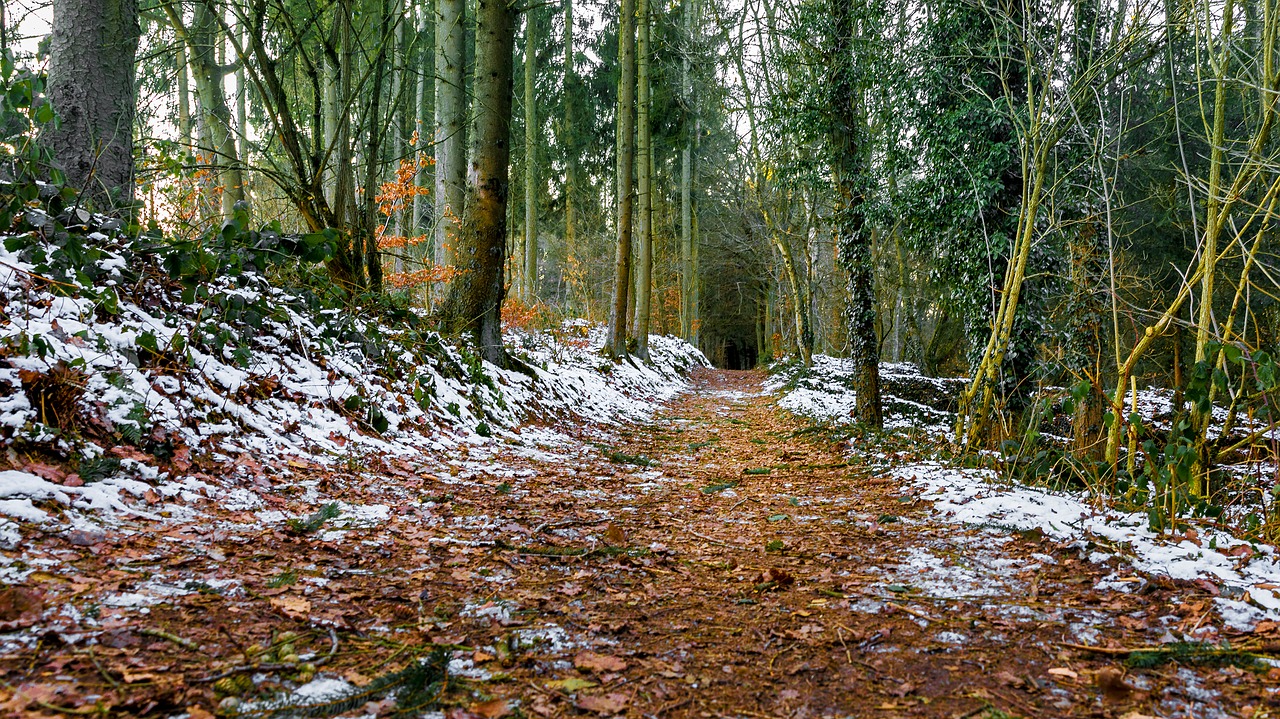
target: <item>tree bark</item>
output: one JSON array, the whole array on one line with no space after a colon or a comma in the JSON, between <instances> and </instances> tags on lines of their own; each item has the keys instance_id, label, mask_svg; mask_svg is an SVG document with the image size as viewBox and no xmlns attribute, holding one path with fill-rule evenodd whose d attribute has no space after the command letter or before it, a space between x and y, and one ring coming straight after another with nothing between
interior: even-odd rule
<instances>
[{"instance_id":1,"label":"tree bark","mask_svg":"<svg viewBox=\"0 0 1280 719\"><path fill-rule=\"evenodd\" d=\"M189 151L191 147L192 135L192 128L190 104L189 71L189 66L185 44L180 41L176 50L178 109L178 120L179 134L184 151Z\"/></svg>"},{"instance_id":2,"label":"tree bark","mask_svg":"<svg viewBox=\"0 0 1280 719\"><path fill-rule=\"evenodd\" d=\"M224 80L227 72L217 58L218 49L222 44L222 34L216 8L205 2L196 2L194 9L194 15L188 42L204 124L208 127L210 146L201 149L211 157L211 164L216 167L221 191L221 210L224 218L233 217L235 204L243 200L243 174L239 159L234 130L224 88Z\"/></svg>"},{"instance_id":3,"label":"tree bark","mask_svg":"<svg viewBox=\"0 0 1280 719\"><path fill-rule=\"evenodd\" d=\"M419 149L424 143L424 129L431 127L434 103L433 92L428 90L428 79L434 75L435 65L434 46L429 48L425 45L428 35L432 12L429 0L420 0L417 9L417 44L420 50L415 104L416 132L417 141L412 149L414 160L417 161ZM414 195L410 234L417 238L423 231L430 205L427 196L421 192ZM415 186L419 188L428 187L428 170L420 163L415 174ZM434 241L417 251L419 258L434 259Z\"/></svg>"},{"instance_id":4,"label":"tree bark","mask_svg":"<svg viewBox=\"0 0 1280 719\"><path fill-rule=\"evenodd\" d=\"M507 207L509 191L510 130L512 107L515 12L507 0L479 0L477 12L475 91L476 109L472 137L472 158L469 169L463 230L464 242L458 247L457 260L462 273L451 285L445 313L446 328L453 332L470 334L485 360L500 366L512 364L502 345L501 323L507 231Z\"/></svg>"},{"instance_id":5,"label":"tree bark","mask_svg":"<svg viewBox=\"0 0 1280 719\"><path fill-rule=\"evenodd\" d=\"M650 0L639 0L638 7L637 75L638 91L637 115L638 135L638 185L639 215L636 228L639 238L636 278L637 300L635 326L638 356L645 361L649 360L648 343L652 297L652 183L653 159L650 112L651 108L649 51L650 45Z\"/></svg>"},{"instance_id":6,"label":"tree bark","mask_svg":"<svg viewBox=\"0 0 1280 719\"><path fill-rule=\"evenodd\" d=\"M830 57L831 69L829 149L831 155L837 200L832 219L840 262L848 277L848 313L850 354L855 366L855 412L859 422L878 429L882 424L878 369L879 349L875 328L875 313L870 234L866 226L865 195L867 152L861 102L857 87L854 51L852 45L855 29L853 5L843 0L828 0L834 23Z\"/></svg>"},{"instance_id":7,"label":"tree bark","mask_svg":"<svg viewBox=\"0 0 1280 719\"><path fill-rule=\"evenodd\" d=\"M577 179L577 150L574 119L574 93L576 89L576 78L574 64L574 27L573 0L564 0L564 38L562 144L565 149L566 159L564 194L564 236L566 260L565 271L570 277L569 300L572 307L577 291L576 220L575 196Z\"/></svg>"},{"instance_id":8,"label":"tree bark","mask_svg":"<svg viewBox=\"0 0 1280 719\"><path fill-rule=\"evenodd\" d=\"M626 339L631 267L632 221L634 195L633 174L635 147L635 119L634 110L636 85L635 30L635 0L621 0L619 39L619 59L620 73L618 91L617 126L617 196L615 278L608 332L607 350L613 358L620 359L627 354Z\"/></svg>"},{"instance_id":9,"label":"tree bark","mask_svg":"<svg viewBox=\"0 0 1280 719\"><path fill-rule=\"evenodd\" d=\"M525 302L531 305L537 301L538 238L537 233L537 153L538 133L535 90L536 38L536 10L530 9L525 14L524 73L525 137L524 198L524 239L523 248L524 262L523 273Z\"/></svg>"},{"instance_id":10,"label":"tree bark","mask_svg":"<svg viewBox=\"0 0 1280 719\"><path fill-rule=\"evenodd\" d=\"M43 138L68 184L80 190L87 205L94 211L128 213L134 199L133 122L135 111L135 57L140 35L136 0L54 0L47 92L61 123Z\"/></svg>"},{"instance_id":11,"label":"tree bark","mask_svg":"<svg viewBox=\"0 0 1280 719\"><path fill-rule=\"evenodd\" d=\"M437 266L454 265L453 253L458 243L459 221L464 204L466 162L465 143L466 98L464 84L464 28L465 0L436 0L436 108L435 137L436 147L435 208L436 232L434 261Z\"/></svg>"}]
</instances>

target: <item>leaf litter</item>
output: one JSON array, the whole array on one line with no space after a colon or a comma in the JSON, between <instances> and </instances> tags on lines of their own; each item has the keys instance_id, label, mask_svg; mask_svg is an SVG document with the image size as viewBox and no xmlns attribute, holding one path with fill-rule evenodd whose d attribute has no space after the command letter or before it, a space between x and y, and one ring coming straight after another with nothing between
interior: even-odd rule
<instances>
[{"instance_id":1,"label":"leaf litter","mask_svg":"<svg viewBox=\"0 0 1280 719\"><path fill-rule=\"evenodd\" d=\"M6 565L11 594L0 594L5 685L0 692L2 711L26 716L104 705L121 714L153 716L316 714L342 708L360 716L392 714L400 696L439 699L447 716L849 716L1098 716L1238 716L1240 708L1274 706L1280 671L1255 663L1214 665L1187 659L1211 645L1271 658L1280 630L1261 619L1245 630L1223 621L1216 596L1190 578L1154 574L1070 536L967 522L919 478L883 470L814 434L762 389L762 374L697 370L691 391L668 399L653 415L611 424L560 421L511 431L495 441L466 441L439 455L360 454L352 466L301 462L254 506L226 503L173 519L128 515L112 526L86 525L81 542L59 532L25 535L22 559ZM1122 650L1176 645L1200 648L1154 666L1124 666ZM925 467L927 447L918 443L895 460ZM445 659L439 676L419 676L434 656ZM600 446L656 465L614 461ZM159 631L199 649L163 639Z\"/></svg>"}]
</instances>

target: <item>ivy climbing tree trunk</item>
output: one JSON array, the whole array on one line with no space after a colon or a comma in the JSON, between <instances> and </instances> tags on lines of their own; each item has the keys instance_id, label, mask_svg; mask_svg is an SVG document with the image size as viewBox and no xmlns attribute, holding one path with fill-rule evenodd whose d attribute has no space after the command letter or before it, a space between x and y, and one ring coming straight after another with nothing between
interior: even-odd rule
<instances>
[{"instance_id":1,"label":"ivy climbing tree trunk","mask_svg":"<svg viewBox=\"0 0 1280 719\"><path fill-rule=\"evenodd\" d=\"M60 119L60 125L43 138L70 186L81 189L83 198L93 210L126 213L133 203L134 166L133 155L133 120L135 111L134 64L140 35L137 0L54 0L47 89L52 104Z\"/></svg>"},{"instance_id":2,"label":"ivy climbing tree trunk","mask_svg":"<svg viewBox=\"0 0 1280 719\"><path fill-rule=\"evenodd\" d=\"M508 0L479 0L477 11L475 93L476 112L473 126L471 156L466 193L465 216L462 225L463 241L457 250L457 263L462 272L451 284L445 312L446 328L453 332L470 334L485 360L500 366L512 364L502 345L501 310L504 292L509 184L510 135L512 107L515 11Z\"/></svg>"},{"instance_id":3,"label":"ivy climbing tree trunk","mask_svg":"<svg viewBox=\"0 0 1280 719\"><path fill-rule=\"evenodd\" d=\"M633 175L635 148L635 93L636 89L635 24L635 0L621 0L619 39L619 74L616 141L617 147L617 202L614 288L608 328L607 350L613 358L619 359L627 355L627 319L631 268L632 222L634 196Z\"/></svg>"},{"instance_id":4,"label":"ivy climbing tree trunk","mask_svg":"<svg viewBox=\"0 0 1280 719\"><path fill-rule=\"evenodd\" d=\"M832 221L840 264L847 274L850 357L854 364L855 415L859 422L877 429L882 426L882 419L878 367L879 358L871 250L871 234L866 223L865 198L868 149L854 48L854 33L858 31L854 5L846 0L827 0L833 32L827 56L832 77L828 91L828 144L836 193Z\"/></svg>"}]
</instances>

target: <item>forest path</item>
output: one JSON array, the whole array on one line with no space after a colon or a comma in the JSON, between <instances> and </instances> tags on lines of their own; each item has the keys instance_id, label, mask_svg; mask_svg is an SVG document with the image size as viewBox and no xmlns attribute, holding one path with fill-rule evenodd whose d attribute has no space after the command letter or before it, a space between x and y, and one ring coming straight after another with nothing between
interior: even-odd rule
<instances>
[{"instance_id":1,"label":"forest path","mask_svg":"<svg viewBox=\"0 0 1280 719\"><path fill-rule=\"evenodd\" d=\"M1194 669L1171 665L1127 673L1116 657L1062 647L1063 642L1148 647L1169 629L1204 623L1207 603L1186 602L1172 584L1148 584L1141 597L1099 585L1113 569L1080 560L1081 553L1038 536L947 524L900 482L867 470L796 417L778 409L759 372L706 371L695 376L693 391L674 401L645 428L622 434L617 449L626 455L653 458L661 471L663 488L629 499L638 486L602 489L613 496L611 531L628 545L661 548L670 559L636 577L592 575L592 590L579 600L588 623L615 636L618 648L636 656L624 692L640 716L888 716L968 717L1120 716L1130 712L1158 716L1245 716L1276 696L1263 691L1266 679L1234 669Z\"/></svg>"},{"instance_id":2,"label":"forest path","mask_svg":"<svg viewBox=\"0 0 1280 719\"><path fill-rule=\"evenodd\" d=\"M165 518L140 516L105 532L89 529L32 539L25 579L50 610L24 633L0 636L0 716L59 716L52 706L90 710L96 702L112 705L114 715L206 718L239 702L240 716L264 716L260 699L299 689L288 702L304 707L357 689L439 646L451 651L451 675L463 681L446 697L451 719L506 716L749 717L1067 717L1082 716L1239 717L1276 700L1276 678L1238 669L1166 665L1123 672L1119 657L1064 647L1067 642L1131 647L1155 644L1172 628L1190 632L1214 622L1210 597L1184 584L1121 576L1042 536L950 524L902 482L872 470L763 393L763 373L705 370L647 422L605 427L559 422L421 457L355 456L344 466L299 460L229 476L226 494ZM905 466L917 457L887 444L863 452ZM387 714L392 703L355 699L356 715ZM254 487L259 505L236 507L237 484ZM338 502L340 517L302 521L327 502Z\"/></svg>"}]
</instances>

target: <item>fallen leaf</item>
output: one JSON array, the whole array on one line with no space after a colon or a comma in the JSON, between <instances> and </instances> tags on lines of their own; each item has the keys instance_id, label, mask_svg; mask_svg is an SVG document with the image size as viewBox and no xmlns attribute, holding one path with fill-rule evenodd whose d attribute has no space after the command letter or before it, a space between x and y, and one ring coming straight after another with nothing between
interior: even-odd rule
<instances>
[{"instance_id":1,"label":"fallen leaf","mask_svg":"<svg viewBox=\"0 0 1280 719\"><path fill-rule=\"evenodd\" d=\"M0 629L9 630L24 628L33 624L40 619L44 609L43 601L41 595L37 592L19 587L10 587L0 592Z\"/></svg>"},{"instance_id":2,"label":"fallen leaf","mask_svg":"<svg viewBox=\"0 0 1280 719\"><path fill-rule=\"evenodd\" d=\"M995 674L993 678L1002 685L1015 688L1021 687L1025 682L1025 680L1008 671L1000 671Z\"/></svg>"},{"instance_id":3,"label":"fallen leaf","mask_svg":"<svg viewBox=\"0 0 1280 719\"><path fill-rule=\"evenodd\" d=\"M311 602L305 598L288 596L270 597L270 604L288 617L294 619L307 619L311 610L312 606Z\"/></svg>"},{"instance_id":4,"label":"fallen leaf","mask_svg":"<svg viewBox=\"0 0 1280 719\"><path fill-rule=\"evenodd\" d=\"M610 521L603 535L608 545L617 546L623 546L626 542L626 537L624 532Z\"/></svg>"},{"instance_id":5,"label":"fallen leaf","mask_svg":"<svg viewBox=\"0 0 1280 719\"><path fill-rule=\"evenodd\" d=\"M1079 680L1078 674L1074 671L1067 668L1056 667L1054 668L1050 668L1047 673L1052 676L1059 677L1073 681Z\"/></svg>"},{"instance_id":6,"label":"fallen leaf","mask_svg":"<svg viewBox=\"0 0 1280 719\"><path fill-rule=\"evenodd\" d=\"M599 673L604 672L619 672L625 670L627 666L626 662L620 658L588 651L584 651L574 657L574 667Z\"/></svg>"},{"instance_id":7,"label":"fallen leaf","mask_svg":"<svg viewBox=\"0 0 1280 719\"><path fill-rule=\"evenodd\" d=\"M512 713L513 709L507 700L503 699L496 699L489 701L477 704L470 707L469 711L487 719L498 719L506 716Z\"/></svg>"},{"instance_id":8,"label":"fallen leaf","mask_svg":"<svg viewBox=\"0 0 1280 719\"><path fill-rule=\"evenodd\" d=\"M595 687L596 683L588 680L576 677L572 677L561 680L554 680L546 682L545 686L549 689L562 691L570 693Z\"/></svg>"},{"instance_id":9,"label":"fallen leaf","mask_svg":"<svg viewBox=\"0 0 1280 719\"><path fill-rule=\"evenodd\" d=\"M1094 681L1107 700L1116 702L1123 701L1129 697L1134 688L1125 682L1125 673L1123 669L1117 667L1109 666L1097 670L1094 675Z\"/></svg>"},{"instance_id":10,"label":"fallen leaf","mask_svg":"<svg viewBox=\"0 0 1280 719\"><path fill-rule=\"evenodd\" d=\"M629 701L628 696L618 693L612 693L604 695L590 695L581 697L574 703L578 708L604 715L618 714L625 710Z\"/></svg>"}]
</instances>

